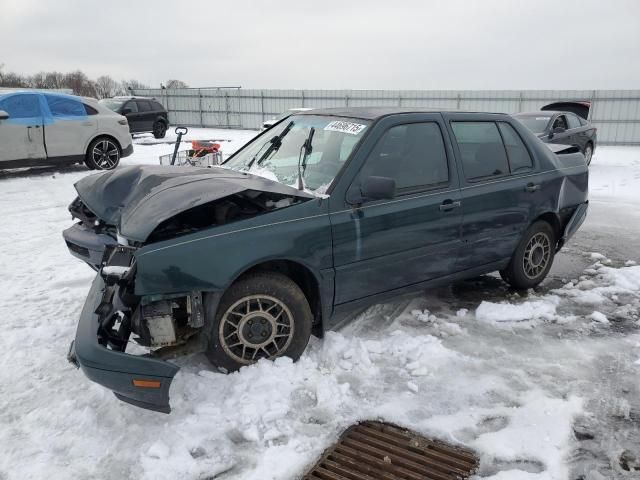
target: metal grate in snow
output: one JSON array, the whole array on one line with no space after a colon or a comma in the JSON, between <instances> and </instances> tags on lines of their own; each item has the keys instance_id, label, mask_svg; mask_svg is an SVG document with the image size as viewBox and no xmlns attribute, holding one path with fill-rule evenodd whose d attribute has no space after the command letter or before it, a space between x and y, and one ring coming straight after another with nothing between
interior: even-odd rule
<instances>
[{"instance_id":1,"label":"metal grate in snow","mask_svg":"<svg viewBox=\"0 0 640 480\"><path fill-rule=\"evenodd\" d=\"M328 449L312 469L304 476L304 480L443 480L466 479L476 470L479 460L473 452L420 436L412 432L386 423L367 421L348 428L336 444Z\"/></svg>"}]
</instances>

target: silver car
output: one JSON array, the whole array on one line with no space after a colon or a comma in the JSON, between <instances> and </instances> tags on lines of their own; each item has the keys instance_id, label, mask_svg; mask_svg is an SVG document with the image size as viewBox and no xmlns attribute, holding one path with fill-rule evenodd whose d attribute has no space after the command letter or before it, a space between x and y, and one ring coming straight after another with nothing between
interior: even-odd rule
<instances>
[{"instance_id":1,"label":"silver car","mask_svg":"<svg viewBox=\"0 0 640 480\"><path fill-rule=\"evenodd\" d=\"M132 140L126 118L102 106L94 99L57 93L29 91L20 91L0 95L0 169L62 164L84 163L89 169L106 170L115 168L122 157L130 155L133 151Z\"/></svg>"}]
</instances>

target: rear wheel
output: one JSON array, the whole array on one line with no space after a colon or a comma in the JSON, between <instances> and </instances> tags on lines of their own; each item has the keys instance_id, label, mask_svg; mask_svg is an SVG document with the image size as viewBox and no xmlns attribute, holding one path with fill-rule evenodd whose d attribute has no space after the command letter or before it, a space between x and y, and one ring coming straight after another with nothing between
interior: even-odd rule
<instances>
[{"instance_id":1,"label":"rear wheel","mask_svg":"<svg viewBox=\"0 0 640 480\"><path fill-rule=\"evenodd\" d=\"M167 129L167 125L163 122L161 121L157 121L154 123L153 130L153 134L155 138L160 139L165 137Z\"/></svg>"},{"instance_id":2,"label":"rear wheel","mask_svg":"<svg viewBox=\"0 0 640 480\"><path fill-rule=\"evenodd\" d=\"M500 271L501 277L514 288L519 289L533 288L543 281L551 267L554 259L556 242L555 233L551 225L544 221L537 221L528 228L515 251L509 264L506 269Z\"/></svg>"},{"instance_id":3,"label":"rear wheel","mask_svg":"<svg viewBox=\"0 0 640 480\"><path fill-rule=\"evenodd\" d=\"M583 154L584 154L587 165L589 165L591 162L593 154L593 147L590 143L585 146Z\"/></svg>"},{"instance_id":4,"label":"rear wheel","mask_svg":"<svg viewBox=\"0 0 640 480\"><path fill-rule=\"evenodd\" d=\"M90 144L85 157L85 163L89 169L102 170L110 170L115 168L119 163L121 155L121 151L119 146L114 140L107 138L97 138Z\"/></svg>"},{"instance_id":5,"label":"rear wheel","mask_svg":"<svg viewBox=\"0 0 640 480\"><path fill-rule=\"evenodd\" d=\"M245 276L233 284L223 296L216 312L208 348L206 353L210 361L216 366L226 371L234 371L245 365L251 364L262 358L273 359L282 356L288 356L295 361L301 356L310 338L313 317L306 297L296 283L284 275L272 271Z\"/></svg>"}]
</instances>

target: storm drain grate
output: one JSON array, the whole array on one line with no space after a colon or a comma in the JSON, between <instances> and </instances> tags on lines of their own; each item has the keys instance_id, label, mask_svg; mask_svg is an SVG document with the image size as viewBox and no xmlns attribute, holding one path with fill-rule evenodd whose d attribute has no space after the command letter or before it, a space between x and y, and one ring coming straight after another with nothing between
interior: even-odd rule
<instances>
[{"instance_id":1,"label":"storm drain grate","mask_svg":"<svg viewBox=\"0 0 640 480\"><path fill-rule=\"evenodd\" d=\"M391 425L379 422L367 421L348 428L336 444L327 450L313 468L304 476L304 480L443 480L466 479L476 470L479 460L473 452L425 438L407 430Z\"/></svg>"}]
</instances>

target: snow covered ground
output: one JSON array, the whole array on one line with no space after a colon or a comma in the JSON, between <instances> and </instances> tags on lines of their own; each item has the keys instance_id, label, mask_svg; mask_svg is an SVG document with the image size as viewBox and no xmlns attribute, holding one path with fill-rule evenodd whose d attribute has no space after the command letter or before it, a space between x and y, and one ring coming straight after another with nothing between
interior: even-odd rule
<instances>
[{"instance_id":1,"label":"snow covered ground","mask_svg":"<svg viewBox=\"0 0 640 480\"><path fill-rule=\"evenodd\" d=\"M0 176L0 323L0 480L91 478L108 479L294 479L301 475L348 424L361 419L384 419L448 441L469 446L481 455L480 479L511 480L640 478L640 265L640 148L598 148L591 170L591 214L582 229L560 255L548 282L524 298L507 290L496 276L487 276L359 311L344 329L313 340L300 361L262 362L227 376L211 371L202 355L180 360L181 370L170 389L173 411L169 416L141 410L119 402L112 393L92 383L64 359L94 272L68 254L60 232L72 223L66 207L74 197L73 182L90 173L81 167ZM173 146L142 135L136 139L135 153L121 163L157 163L158 155L172 152ZM219 139L227 155L251 137L255 132L205 129L192 129L188 138Z\"/></svg>"}]
</instances>

